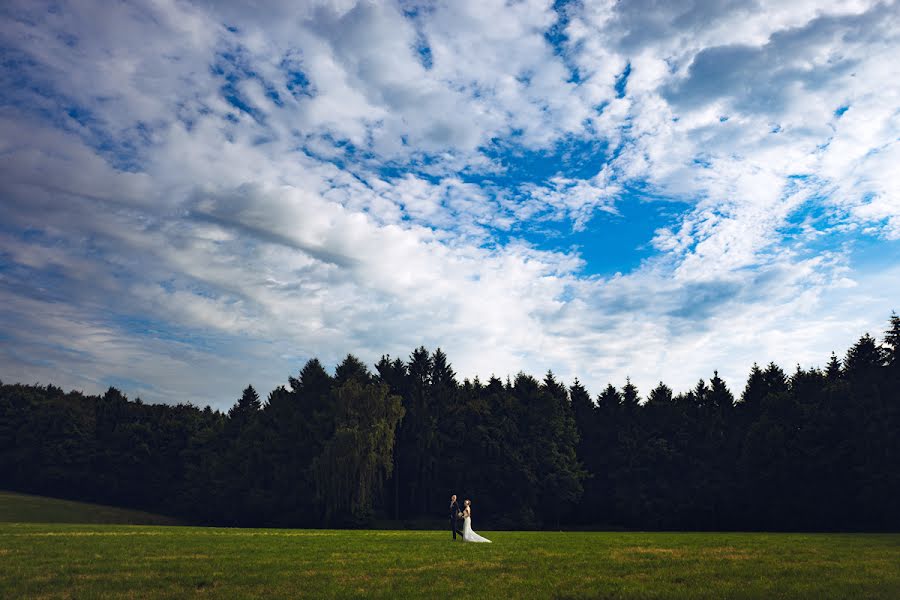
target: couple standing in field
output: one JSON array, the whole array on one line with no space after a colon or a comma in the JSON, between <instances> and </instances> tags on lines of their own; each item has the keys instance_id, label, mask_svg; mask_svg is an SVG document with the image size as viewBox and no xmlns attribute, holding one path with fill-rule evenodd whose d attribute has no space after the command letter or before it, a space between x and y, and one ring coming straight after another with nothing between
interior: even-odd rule
<instances>
[{"instance_id":1,"label":"couple standing in field","mask_svg":"<svg viewBox=\"0 0 900 600\"><path fill-rule=\"evenodd\" d=\"M455 494L451 496L449 509L450 521L450 527L455 541L458 533L464 542L472 542L491 543L491 541L479 535L472 530L471 525L471 501L466 498L463 509L461 511ZM462 528L460 531L460 522L462 522Z\"/></svg>"}]
</instances>

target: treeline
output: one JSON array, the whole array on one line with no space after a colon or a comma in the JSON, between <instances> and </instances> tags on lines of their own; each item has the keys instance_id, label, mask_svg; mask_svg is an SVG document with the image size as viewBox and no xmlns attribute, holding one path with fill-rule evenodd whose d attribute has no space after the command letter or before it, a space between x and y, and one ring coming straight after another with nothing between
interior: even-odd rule
<instances>
[{"instance_id":1,"label":"treeline","mask_svg":"<svg viewBox=\"0 0 900 600\"><path fill-rule=\"evenodd\" d=\"M774 364L753 368L738 398L717 375L678 395L662 382L644 397L628 380L620 390L610 384L594 399L577 380L567 387L549 372L541 381L520 372L514 379L459 382L444 352L418 348L405 360L384 356L372 370L350 355L330 375L315 358L263 401L251 386L226 414L189 405L147 405L111 388L102 396L87 396L52 386L0 385L0 487L134 507L212 524L290 526L366 526L375 519L405 522L442 518L451 491L476 501L480 528L622 527L648 529L898 530L900 521L900 317L893 315L882 343L865 334L840 361L834 354L824 369L798 367L790 375Z\"/></svg>"}]
</instances>

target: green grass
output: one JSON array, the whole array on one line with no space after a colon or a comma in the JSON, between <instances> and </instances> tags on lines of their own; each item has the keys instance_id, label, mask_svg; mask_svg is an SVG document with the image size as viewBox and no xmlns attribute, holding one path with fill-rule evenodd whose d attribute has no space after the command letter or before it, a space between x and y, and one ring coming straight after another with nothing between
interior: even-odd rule
<instances>
[{"instance_id":1,"label":"green grass","mask_svg":"<svg viewBox=\"0 0 900 600\"><path fill-rule=\"evenodd\" d=\"M355 597L488 598L495 600L511 597L550 598L900 598L900 534L592 533L486 532L493 545L453 543L445 531L337 531L207 528L166 526L173 520L143 512L0 491L0 597L90 598L253 597Z\"/></svg>"},{"instance_id":2,"label":"green grass","mask_svg":"<svg viewBox=\"0 0 900 600\"><path fill-rule=\"evenodd\" d=\"M10 492L0 491L0 523L61 523L174 525L179 523L174 519L140 511L87 503Z\"/></svg>"},{"instance_id":3,"label":"green grass","mask_svg":"<svg viewBox=\"0 0 900 600\"><path fill-rule=\"evenodd\" d=\"M900 598L900 535L817 534L484 532L494 544L454 544L444 531L332 531L58 524L0 524L0 597L90 598L291 597L327 598L331 597L512 598Z\"/></svg>"}]
</instances>

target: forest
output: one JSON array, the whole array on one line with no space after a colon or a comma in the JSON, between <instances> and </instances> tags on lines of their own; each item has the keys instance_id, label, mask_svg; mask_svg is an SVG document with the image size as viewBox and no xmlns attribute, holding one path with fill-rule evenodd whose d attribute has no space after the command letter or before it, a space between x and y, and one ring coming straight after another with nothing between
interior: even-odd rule
<instances>
[{"instance_id":1,"label":"forest","mask_svg":"<svg viewBox=\"0 0 900 600\"><path fill-rule=\"evenodd\" d=\"M480 529L584 529L897 531L900 523L900 319L894 313L881 342L866 333L840 358L832 353L824 368L752 367L742 391L731 391L717 374L678 394L662 382L644 395L628 380L619 388L610 384L594 398L577 379L567 386L549 371L541 380L522 372L514 377L460 381L442 350L415 349L406 360L385 356L371 369L351 354L331 374L314 358L264 399L249 385L226 413L185 403L147 404L112 387L99 397L48 385L0 384L0 488L150 510L202 524L289 527L366 527L387 522L396 527L431 526L444 519L450 493L474 499Z\"/></svg>"}]
</instances>

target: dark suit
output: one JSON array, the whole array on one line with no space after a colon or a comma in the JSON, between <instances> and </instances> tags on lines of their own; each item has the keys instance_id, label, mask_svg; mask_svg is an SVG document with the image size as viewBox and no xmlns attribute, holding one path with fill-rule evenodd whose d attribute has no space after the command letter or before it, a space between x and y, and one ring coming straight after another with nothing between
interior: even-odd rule
<instances>
[{"instance_id":1,"label":"dark suit","mask_svg":"<svg viewBox=\"0 0 900 600\"><path fill-rule=\"evenodd\" d=\"M459 523L458 514L460 510L458 502L454 501L450 503L450 515L449 513L450 521L450 527L453 534L453 540L456 540L458 534L462 537L462 533L459 527Z\"/></svg>"}]
</instances>

